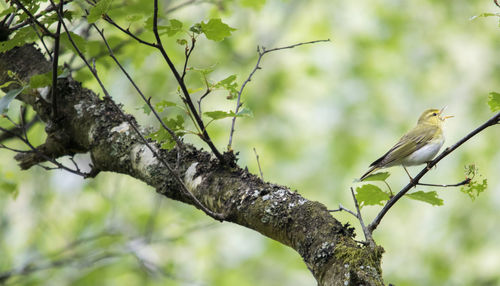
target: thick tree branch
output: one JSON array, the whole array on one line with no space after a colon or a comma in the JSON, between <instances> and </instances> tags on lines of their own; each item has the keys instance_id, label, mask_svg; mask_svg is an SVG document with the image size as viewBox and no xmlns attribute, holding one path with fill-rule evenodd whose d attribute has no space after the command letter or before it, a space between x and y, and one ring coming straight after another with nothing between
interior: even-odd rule
<instances>
[{"instance_id":1,"label":"thick tree branch","mask_svg":"<svg viewBox=\"0 0 500 286\"><path fill-rule=\"evenodd\" d=\"M308 200L286 187L264 182L256 176L236 166L231 168L225 167L211 157L210 153L196 149L186 144L186 150L178 160L176 149L168 151L154 147L160 158L155 157L153 153L133 130L134 118L127 114L128 121L118 111L111 99L101 100L95 93L82 87L79 83L69 78L57 80L59 113L66 118L56 128L58 133L64 134L67 141L60 145L62 155L70 151L79 152L89 152L94 166L99 170L126 174L143 181L156 189L161 195L199 207L188 194L182 191L182 187L171 172L165 168L160 159L167 161L171 165L178 164L177 173L181 174L182 182L201 203L215 212L226 214L226 220L254 230L293 248L300 254L320 285L383 285L380 262L383 250L380 246L372 248L360 245L353 239L353 229L344 226L330 215L326 207L320 203ZM28 80L30 76L50 70L50 65L39 51L28 45L0 55L0 84L8 80L7 70L15 71L23 80ZM45 123L51 124L51 106L38 96L28 95L20 95L19 99L31 105Z\"/></svg>"}]
</instances>

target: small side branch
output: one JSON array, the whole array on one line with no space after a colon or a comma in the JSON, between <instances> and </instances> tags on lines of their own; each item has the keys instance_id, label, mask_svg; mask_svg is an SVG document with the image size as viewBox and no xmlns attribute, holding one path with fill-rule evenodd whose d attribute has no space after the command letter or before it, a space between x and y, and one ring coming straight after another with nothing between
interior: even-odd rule
<instances>
[{"instance_id":1,"label":"small side branch","mask_svg":"<svg viewBox=\"0 0 500 286\"><path fill-rule=\"evenodd\" d=\"M375 247L375 243L372 237L372 235L368 228L366 227L360 211L359 205L355 195L354 192L353 188L351 186L350 190L352 195L353 201L354 201L357 213L357 217L359 221L363 231L365 238L366 242L368 243L371 248L373 248Z\"/></svg>"},{"instance_id":2,"label":"small side branch","mask_svg":"<svg viewBox=\"0 0 500 286\"><path fill-rule=\"evenodd\" d=\"M265 54L279 50L290 49L303 45L312 44L320 42L330 42L330 38L325 40L318 40L306 42L303 42L288 46L275 48L267 50L265 47L261 47L257 46L258 59L256 64L245 81L243 83L238 93L235 111L235 114L237 114L241 106L241 96L245 87L251 80L253 76L257 70L262 68L259 66L262 59ZM228 146L228 150L231 150L233 136L235 129L235 122L237 117L235 116L232 120L230 133L229 138Z\"/></svg>"},{"instance_id":3,"label":"small side branch","mask_svg":"<svg viewBox=\"0 0 500 286\"><path fill-rule=\"evenodd\" d=\"M256 159L258 166L261 179L264 180L263 174L260 163L259 156L255 148L253 148L254 154L255 152Z\"/></svg>"},{"instance_id":4,"label":"small side branch","mask_svg":"<svg viewBox=\"0 0 500 286\"><path fill-rule=\"evenodd\" d=\"M358 218L357 214L354 212L346 208L341 204L339 204L339 208L338 209L328 210L330 212L336 212L345 211L357 218Z\"/></svg>"},{"instance_id":5,"label":"small side branch","mask_svg":"<svg viewBox=\"0 0 500 286\"><path fill-rule=\"evenodd\" d=\"M455 187L465 185L470 183L472 179L470 178L466 178L466 179L458 183L454 184L435 184L421 183L417 183L416 185L424 186L441 187L445 187L443 188L450 187Z\"/></svg>"},{"instance_id":6,"label":"small side branch","mask_svg":"<svg viewBox=\"0 0 500 286\"><path fill-rule=\"evenodd\" d=\"M377 227L385 215L392 206L412 188L418 184L420 179L433 167L440 161L451 153L463 144L482 131L487 128L491 126L496 125L500 118L500 112L496 114L484 123L472 131L452 146L447 148L437 157L432 161L418 174L400 191L386 203L382 209L373 221L368 227L369 232L372 233Z\"/></svg>"}]
</instances>

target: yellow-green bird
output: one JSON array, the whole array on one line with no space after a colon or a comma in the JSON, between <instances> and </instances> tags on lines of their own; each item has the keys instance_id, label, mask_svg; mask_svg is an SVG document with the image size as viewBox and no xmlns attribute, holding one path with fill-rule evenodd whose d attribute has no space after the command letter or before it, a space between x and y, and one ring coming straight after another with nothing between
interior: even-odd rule
<instances>
[{"instance_id":1,"label":"yellow-green bird","mask_svg":"<svg viewBox=\"0 0 500 286\"><path fill-rule=\"evenodd\" d=\"M431 161L441 148L445 140L442 129L442 122L446 119L454 116L447 116L443 117L442 114L445 108L442 109L429 109L423 112L418 121L416 126L402 137L389 151L370 165L371 168L360 178L360 182L375 171L379 169L399 165L401 164L411 178L405 167L410 166L419 165Z\"/></svg>"}]
</instances>

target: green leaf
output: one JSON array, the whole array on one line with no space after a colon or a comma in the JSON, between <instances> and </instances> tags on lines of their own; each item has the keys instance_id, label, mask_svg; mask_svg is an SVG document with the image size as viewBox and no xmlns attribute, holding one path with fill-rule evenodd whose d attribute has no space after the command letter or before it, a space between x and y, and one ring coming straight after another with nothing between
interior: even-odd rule
<instances>
[{"instance_id":1,"label":"green leaf","mask_svg":"<svg viewBox=\"0 0 500 286\"><path fill-rule=\"evenodd\" d=\"M244 107L240 109L236 115L238 117L253 117L253 113L249 108L245 107Z\"/></svg>"},{"instance_id":2,"label":"green leaf","mask_svg":"<svg viewBox=\"0 0 500 286\"><path fill-rule=\"evenodd\" d=\"M174 147L176 142L172 137L169 132L162 127L160 127L158 131L150 134L147 138L150 138L160 143L161 144L161 148L166 149L170 149ZM165 118L162 119L167 127L173 131L177 136L183 136L186 132L184 129L184 118L180 115L178 115L174 118L169 119Z\"/></svg>"},{"instance_id":3,"label":"green leaf","mask_svg":"<svg viewBox=\"0 0 500 286\"><path fill-rule=\"evenodd\" d=\"M263 7L266 2L266 0L240 0L241 4L243 7L247 7L251 8L255 10L259 10Z\"/></svg>"},{"instance_id":4,"label":"green leaf","mask_svg":"<svg viewBox=\"0 0 500 286\"><path fill-rule=\"evenodd\" d=\"M18 190L17 185L15 182L8 180L7 180L4 178L2 178L0 184L0 190L4 191L10 194L13 198L14 199L16 199L19 193L19 188Z\"/></svg>"},{"instance_id":5,"label":"green leaf","mask_svg":"<svg viewBox=\"0 0 500 286\"><path fill-rule=\"evenodd\" d=\"M239 92L237 87L238 87L237 83L235 82L237 77L236 75L231 75L213 85L216 88L221 88L225 89L229 92L228 99L233 99L237 97L238 93Z\"/></svg>"},{"instance_id":6,"label":"green leaf","mask_svg":"<svg viewBox=\"0 0 500 286\"><path fill-rule=\"evenodd\" d=\"M500 93L495 92L491 92L489 95L489 99L488 104L489 105L492 112L496 112L500 110Z\"/></svg>"},{"instance_id":7,"label":"green leaf","mask_svg":"<svg viewBox=\"0 0 500 286\"><path fill-rule=\"evenodd\" d=\"M30 78L29 86L34 89L37 88L49 86L52 86L52 71L46 73L35 75ZM58 79L67 77L69 74L69 70L58 67Z\"/></svg>"},{"instance_id":8,"label":"green leaf","mask_svg":"<svg viewBox=\"0 0 500 286\"><path fill-rule=\"evenodd\" d=\"M89 14L87 18L88 23L91 24L95 22L100 19L103 15L107 13L111 7L112 1L114 0L100 0L95 6L90 9Z\"/></svg>"},{"instance_id":9,"label":"green leaf","mask_svg":"<svg viewBox=\"0 0 500 286\"><path fill-rule=\"evenodd\" d=\"M478 197L480 193L481 193L486 189L487 185L487 179L483 179L480 183L480 181L471 181L467 186L463 186L460 191L468 195L471 199L473 201Z\"/></svg>"},{"instance_id":10,"label":"green leaf","mask_svg":"<svg viewBox=\"0 0 500 286\"><path fill-rule=\"evenodd\" d=\"M187 40L183 39L178 39L176 40L177 44L184 46L187 45Z\"/></svg>"},{"instance_id":11,"label":"green leaf","mask_svg":"<svg viewBox=\"0 0 500 286\"><path fill-rule=\"evenodd\" d=\"M1 12L0 13L0 17L3 17L10 13L15 12L14 6L10 6L10 7L6 9Z\"/></svg>"},{"instance_id":12,"label":"green leaf","mask_svg":"<svg viewBox=\"0 0 500 286\"><path fill-rule=\"evenodd\" d=\"M86 45L87 41L77 34L70 32L69 31L71 38L75 44L82 53L85 53L86 49ZM70 48L74 53L78 53L77 52L75 48L70 41L67 33L63 33L60 38L61 42L65 47Z\"/></svg>"},{"instance_id":13,"label":"green leaf","mask_svg":"<svg viewBox=\"0 0 500 286\"><path fill-rule=\"evenodd\" d=\"M9 91L1 98L0 99L0 114L5 114L8 110L8 108L13 99L18 95L25 89L23 88L17 88L19 89L14 89Z\"/></svg>"},{"instance_id":14,"label":"green leaf","mask_svg":"<svg viewBox=\"0 0 500 286\"><path fill-rule=\"evenodd\" d=\"M143 19L144 17L144 15L140 14L131 14L133 15L129 15L126 17L126 21L129 23L131 23L139 21Z\"/></svg>"},{"instance_id":15,"label":"green leaf","mask_svg":"<svg viewBox=\"0 0 500 286\"><path fill-rule=\"evenodd\" d=\"M183 24L179 20L173 19L169 20L170 24L169 26L165 26L166 32L169 37L171 37L182 31Z\"/></svg>"},{"instance_id":16,"label":"green leaf","mask_svg":"<svg viewBox=\"0 0 500 286\"><path fill-rule=\"evenodd\" d=\"M164 100L160 102L155 104L155 109L159 112L163 112L166 108L171 107L177 106L178 105L174 102Z\"/></svg>"},{"instance_id":17,"label":"green leaf","mask_svg":"<svg viewBox=\"0 0 500 286\"><path fill-rule=\"evenodd\" d=\"M202 27L200 23L197 23L195 24L189 28L190 31L196 34L201 34L202 32Z\"/></svg>"},{"instance_id":18,"label":"green leaf","mask_svg":"<svg viewBox=\"0 0 500 286\"><path fill-rule=\"evenodd\" d=\"M471 180L468 185L462 186L460 191L466 194L474 201L479 195L481 193L486 189L487 185L487 179L477 180L473 180L476 176L482 179L482 175L479 174L479 170L476 166L475 164L470 164L466 166L465 165L464 171L466 178L470 178Z\"/></svg>"},{"instance_id":19,"label":"green leaf","mask_svg":"<svg viewBox=\"0 0 500 286\"><path fill-rule=\"evenodd\" d=\"M379 173L375 173L368 176L364 179L362 180L365 181L385 181L390 175L390 173L388 172L377 172Z\"/></svg>"},{"instance_id":20,"label":"green leaf","mask_svg":"<svg viewBox=\"0 0 500 286\"><path fill-rule=\"evenodd\" d=\"M356 198L361 208L362 206L369 205L383 205L383 201L387 201L391 197L387 193L383 191L378 187L374 185L370 184L366 184L356 188Z\"/></svg>"},{"instance_id":21,"label":"green leaf","mask_svg":"<svg viewBox=\"0 0 500 286\"><path fill-rule=\"evenodd\" d=\"M416 200L422 201L428 203L432 205L437 206L443 205L443 200L439 198L436 191L425 192L423 191L418 191L416 192L411 193L404 195L410 198Z\"/></svg>"},{"instance_id":22,"label":"green leaf","mask_svg":"<svg viewBox=\"0 0 500 286\"><path fill-rule=\"evenodd\" d=\"M27 26L27 27L19 29L11 39L7 41L1 42L0 43L0 53L10 50L15 47L22 46L27 43L29 43L34 42L37 38L37 36L34 30L31 26Z\"/></svg>"},{"instance_id":23,"label":"green leaf","mask_svg":"<svg viewBox=\"0 0 500 286\"><path fill-rule=\"evenodd\" d=\"M10 84L15 83L17 82L15 81L8 81L0 85L0 88L4 88L9 86Z\"/></svg>"},{"instance_id":24,"label":"green leaf","mask_svg":"<svg viewBox=\"0 0 500 286\"><path fill-rule=\"evenodd\" d=\"M236 114L232 111L227 112L225 111L210 111L208 112L204 112L204 116L205 115L213 119L214 120L218 120L230 117L235 117Z\"/></svg>"},{"instance_id":25,"label":"green leaf","mask_svg":"<svg viewBox=\"0 0 500 286\"><path fill-rule=\"evenodd\" d=\"M139 109L137 110L142 109L145 114L149 115L151 114L151 110L148 105L149 104L145 104L140 108L136 108Z\"/></svg>"},{"instance_id":26,"label":"green leaf","mask_svg":"<svg viewBox=\"0 0 500 286\"><path fill-rule=\"evenodd\" d=\"M232 31L237 30L233 28L232 28L226 24L221 21L221 19L217 18L215 19L210 19L208 23L202 22L200 23L201 27L201 30L205 35L208 39L215 41L221 41L225 38L230 36Z\"/></svg>"}]
</instances>

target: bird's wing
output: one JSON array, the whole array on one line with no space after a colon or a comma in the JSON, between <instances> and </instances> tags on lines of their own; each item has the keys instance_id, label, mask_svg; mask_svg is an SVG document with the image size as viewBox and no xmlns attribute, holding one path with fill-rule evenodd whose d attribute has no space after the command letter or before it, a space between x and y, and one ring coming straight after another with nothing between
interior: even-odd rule
<instances>
[{"instance_id":1,"label":"bird's wing","mask_svg":"<svg viewBox=\"0 0 500 286\"><path fill-rule=\"evenodd\" d=\"M378 159L369 166L376 166L381 167L391 163L398 159L401 159L409 155L415 151L426 145L435 134L438 130L438 127L430 126L423 132L421 128L418 130L414 128L402 137L388 152Z\"/></svg>"}]
</instances>

